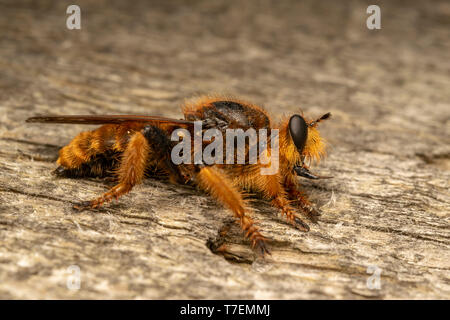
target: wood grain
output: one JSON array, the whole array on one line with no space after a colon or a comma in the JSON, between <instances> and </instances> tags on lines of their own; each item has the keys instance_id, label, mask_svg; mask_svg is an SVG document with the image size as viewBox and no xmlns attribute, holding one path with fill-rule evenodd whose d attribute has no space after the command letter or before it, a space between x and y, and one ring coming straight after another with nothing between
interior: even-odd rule
<instances>
[{"instance_id":1,"label":"wood grain","mask_svg":"<svg viewBox=\"0 0 450 320\"><path fill-rule=\"evenodd\" d=\"M371 31L365 25L367 1L326 2L304 1L188 1L133 1L133 6L121 1L77 1L82 13L82 30L65 29L67 1L1 1L0 6L0 268L0 299L150 298L167 299L349 299L450 298L450 232L449 228L450 182L450 5L447 1L381 2L382 30ZM324 213L320 222L305 235L280 220L265 201L252 200L256 222L270 239L271 258L263 260L255 256L232 221L231 214L198 190L150 179L122 199L97 211L77 213L70 208L76 201L91 199L105 191L111 182L93 179L58 179L51 175L59 149L80 131L92 128L78 125L48 125L24 123L27 117L48 114L144 114L181 118L180 106L186 98L209 93L231 94L265 106L275 118L301 110L314 117L330 111L334 117L319 127L330 144L329 157L313 170L334 179L305 183L305 190ZM68 266L77 264L81 271L81 289L67 289ZM367 288L368 266L381 268L380 289ZM225 243L225 252L214 250Z\"/></svg>"}]
</instances>

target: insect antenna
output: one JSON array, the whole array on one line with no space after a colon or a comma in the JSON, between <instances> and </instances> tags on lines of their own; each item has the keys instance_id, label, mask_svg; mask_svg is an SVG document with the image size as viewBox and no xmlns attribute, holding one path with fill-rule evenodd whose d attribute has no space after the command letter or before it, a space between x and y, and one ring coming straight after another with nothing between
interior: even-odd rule
<instances>
[{"instance_id":1,"label":"insect antenna","mask_svg":"<svg viewBox=\"0 0 450 320\"><path fill-rule=\"evenodd\" d=\"M329 112L323 115L319 118L311 122L310 125L311 127L317 125L317 123L321 122L321 121L329 119L331 117L331 113Z\"/></svg>"}]
</instances>

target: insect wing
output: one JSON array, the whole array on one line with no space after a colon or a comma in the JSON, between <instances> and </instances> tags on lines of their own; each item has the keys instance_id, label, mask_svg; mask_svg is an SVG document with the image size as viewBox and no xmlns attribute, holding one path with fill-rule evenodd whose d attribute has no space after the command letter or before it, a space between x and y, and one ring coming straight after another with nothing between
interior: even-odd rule
<instances>
[{"instance_id":1,"label":"insect wing","mask_svg":"<svg viewBox=\"0 0 450 320\"><path fill-rule=\"evenodd\" d=\"M72 124L87 124L91 125L106 124L122 124L128 122L139 122L146 123L150 122L157 123L167 123L182 124L193 125L193 121L181 120L157 116L135 115L66 115L64 116L40 116L28 118L25 122L32 123L49 123Z\"/></svg>"}]
</instances>

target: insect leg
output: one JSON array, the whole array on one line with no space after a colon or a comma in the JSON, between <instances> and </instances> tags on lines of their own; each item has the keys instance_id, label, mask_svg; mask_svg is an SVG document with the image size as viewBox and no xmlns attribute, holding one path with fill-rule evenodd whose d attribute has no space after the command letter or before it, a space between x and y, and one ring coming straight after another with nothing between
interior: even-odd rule
<instances>
[{"instance_id":1,"label":"insect leg","mask_svg":"<svg viewBox=\"0 0 450 320\"><path fill-rule=\"evenodd\" d=\"M258 180L259 182L257 187L260 191L264 193L265 197L272 200L272 205L280 209L283 215L285 215L288 221L296 228L302 231L309 231L309 226L298 217L297 217L286 196L286 192L283 187L281 183L278 175L261 175Z\"/></svg>"},{"instance_id":2,"label":"insect leg","mask_svg":"<svg viewBox=\"0 0 450 320\"><path fill-rule=\"evenodd\" d=\"M298 190L298 185L295 180L294 176L287 176L285 183L285 187L288 193L289 199L294 200L298 206L302 211L312 222L317 223L321 213L315 209L304 193Z\"/></svg>"},{"instance_id":3,"label":"insect leg","mask_svg":"<svg viewBox=\"0 0 450 320\"><path fill-rule=\"evenodd\" d=\"M80 210L84 207L89 207L94 208L102 205L102 204L129 192L135 185L140 183L143 179L150 149L146 138L141 132L137 132L132 135L122 156L119 166L117 170L118 184L101 196L96 199L75 207Z\"/></svg>"},{"instance_id":4,"label":"insect leg","mask_svg":"<svg viewBox=\"0 0 450 320\"><path fill-rule=\"evenodd\" d=\"M321 213L313 207L311 203L307 198L304 193L300 191L295 189L292 189L288 191L290 199L295 200L297 204L302 211L312 222L317 223L319 218L321 215Z\"/></svg>"},{"instance_id":5,"label":"insect leg","mask_svg":"<svg viewBox=\"0 0 450 320\"><path fill-rule=\"evenodd\" d=\"M253 224L253 220L245 214L245 204L240 193L228 178L216 168L212 167L202 167L197 175L197 184L203 189L209 193L220 202L234 213L235 217L239 219L241 227L245 233L245 235L251 242L253 247L257 247L261 254L269 253L265 245L265 240L258 230L258 228Z\"/></svg>"}]
</instances>

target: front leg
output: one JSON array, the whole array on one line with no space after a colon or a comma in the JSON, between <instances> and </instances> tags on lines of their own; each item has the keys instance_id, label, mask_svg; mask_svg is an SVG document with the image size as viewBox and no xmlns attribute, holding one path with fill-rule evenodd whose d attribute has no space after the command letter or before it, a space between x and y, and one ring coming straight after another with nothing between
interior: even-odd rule
<instances>
[{"instance_id":1,"label":"front leg","mask_svg":"<svg viewBox=\"0 0 450 320\"><path fill-rule=\"evenodd\" d=\"M285 215L287 220L297 229L306 232L310 230L309 226L296 215L294 209L290 206L290 202L287 197L287 193L281 183L280 178L278 174L274 175L260 175L256 181L256 188L264 194L265 198L272 199L271 204L276 207L280 209L283 215Z\"/></svg>"},{"instance_id":2,"label":"front leg","mask_svg":"<svg viewBox=\"0 0 450 320\"><path fill-rule=\"evenodd\" d=\"M293 200L295 203L302 211L312 222L317 223L321 213L313 207L312 203L309 201L304 193L298 190L298 185L296 182L296 176L292 174L287 177L284 184L290 200Z\"/></svg>"}]
</instances>

